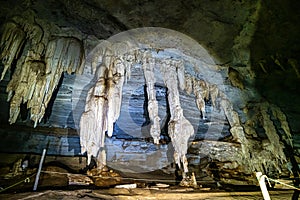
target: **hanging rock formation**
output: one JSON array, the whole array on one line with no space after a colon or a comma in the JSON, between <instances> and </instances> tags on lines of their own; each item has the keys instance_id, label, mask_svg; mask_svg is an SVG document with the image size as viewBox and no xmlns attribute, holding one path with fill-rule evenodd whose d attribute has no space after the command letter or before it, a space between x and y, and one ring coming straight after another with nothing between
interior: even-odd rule
<instances>
[{"instance_id":1,"label":"hanging rock formation","mask_svg":"<svg viewBox=\"0 0 300 200\"><path fill-rule=\"evenodd\" d=\"M54 91L57 87L63 73L66 72L70 74L75 72L80 74L82 64L84 57L82 42L78 39L74 37L68 37L54 36L50 37L51 31L55 32L57 29L42 21L37 22L32 19L31 13L25 13L22 17L18 16L11 19L13 20L3 25L3 32L1 40L1 58L4 65L4 70L2 71L1 80L3 79L8 69L10 69L13 61L17 60L16 66L14 72L6 90L8 93L8 101L10 101L10 123L15 123L19 115L21 104L27 104L27 107L30 111L30 119L34 121L34 126L41 122L48 104Z\"/></svg>"},{"instance_id":2,"label":"hanging rock formation","mask_svg":"<svg viewBox=\"0 0 300 200\"><path fill-rule=\"evenodd\" d=\"M151 58L151 55L146 55L151 53L150 52L146 52L144 55L143 66L144 75L147 89L148 103L148 110L150 121L151 121L150 134L154 140L154 144L159 144L160 136L160 119L158 115L158 103L156 99L155 82L156 82L155 78L154 69L156 62L155 64L155 59Z\"/></svg>"},{"instance_id":3,"label":"hanging rock formation","mask_svg":"<svg viewBox=\"0 0 300 200\"><path fill-rule=\"evenodd\" d=\"M168 99L170 107L170 111L171 115L170 120L168 124L168 133L171 138L174 149L175 150L174 155L174 159L179 168L183 167L184 173L188 173L188 162L186 156L188 145L189 138L194 134L194 130L191 124L183 115L183 110L182 110L179 98L179 92L178 88L179 84L178 77L185 77L183 76L177 76L177 66L180 66L180 61L165 59L161 66L160 70L164 79L165 84L168 89Z\"/></svg>"},{"instance_id":4,"label":"hanging rock formation","mask_svg":"<svg viewBox=\"0 0 300 200\"><path fill-rule=\"evenodd\" d=\"M4 25L3 26L1 32L2 32L1 43L1 54L0 58L2 61L4 65L4 67L3 71L1 75L1 80L3 79L8 69L10 69L12 63L14 59L18 58L20 52L24 42L25 38L25 34L24 32L16 23L12 22L9 22Z\"/></svg>"}]
</instances>

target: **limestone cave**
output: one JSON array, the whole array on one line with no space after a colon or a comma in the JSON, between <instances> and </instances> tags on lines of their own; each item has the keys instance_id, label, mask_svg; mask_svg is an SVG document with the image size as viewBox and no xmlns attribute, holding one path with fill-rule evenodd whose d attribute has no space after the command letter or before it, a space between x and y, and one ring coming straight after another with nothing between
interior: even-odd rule
<instances>
[{"instance_id":1,"label":"limestone cave","mask_svg":"<svg viewBox=\"0 0 300 200\"><path fill-rule=\"evenodd\" d=\"M300 89L300 25L299 1L261 0L187 0L160 1L154 0L108 0L19 0L1 1L0 12L0 123L0 199L252 199L298 199L300 192Z\"/></svg>"}]
</instances>

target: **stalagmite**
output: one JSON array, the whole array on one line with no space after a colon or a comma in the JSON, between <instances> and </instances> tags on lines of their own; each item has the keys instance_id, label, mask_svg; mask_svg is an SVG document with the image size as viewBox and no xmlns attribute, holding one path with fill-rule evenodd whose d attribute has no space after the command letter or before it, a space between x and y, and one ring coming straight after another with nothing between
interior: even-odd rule
<instances>
[{"instance_id":1,"label":"stalagmite","mask_svg":"<svg viewBox=\"0 0 300 200\"><path fill-rule=\"evenodd\" d=\"M90 164L92 156L96 157L101 160L101 164L105 165L105 157L101 159L101 154L98 153L104 146L104 140L105 134L104 129L106 129L106 124L105 117L106 113L105 106L107 104L106 89L106 85L107 69L106 65L102 65L98 68L99 78L95 86L90 89L86 101L85 112L82 114L80 122L80 140L82 149L82 153L87 152L88 158L88 164ZM93 122L97 120L97 123Z\"/></svg>"},{"instance_id":2,"label":"stalagmite","mask_svg":"<svg viewBox=\"0 0 300 200\"><path fill-rule=\"evenodd\" d=\"M155 61L151 56L149 52L145 52L144 55L143 64L143 68L145 80L147 88L148 104L148 108L149 117L151 121L150 134L154 140L154 144L159 144L160 134L160 119L158 115L158 103L156 99L155 82L156 82L154 73Z\"/></svg>"}]
</instances>

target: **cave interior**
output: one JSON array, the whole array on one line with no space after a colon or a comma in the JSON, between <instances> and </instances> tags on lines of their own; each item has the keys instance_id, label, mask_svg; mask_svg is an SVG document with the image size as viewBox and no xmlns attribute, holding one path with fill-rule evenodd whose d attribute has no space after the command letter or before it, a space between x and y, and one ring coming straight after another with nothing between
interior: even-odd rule
<instances>
[{"instance_id":1,"label":"cave interior","mask_svg":"<svg viewBox=\"0 0 300 200\"><path fill-rule=\"evenodd\" d=\"M172 2L151 0L133 1L73 0L15 0L1 2L0 23L1 27L0 48L0 99L1 103L0 116L0 190L8 195L14 192L27 192L32 190L43 150L47 149L41 172L38 190L97 188L113 188L124 185L128 187L163 189L191 188L198 191L247 191L260 190L255 173L260 172L270 178L299 188L300 138L300 80L299 1L261 0L188 1L176 0ZM32 179L12 188L4 189L27 177ZM285 187L275 181L270 188L274 190ZM291 190L289 194L298 195Z\"/></svg>"}]
</instances>

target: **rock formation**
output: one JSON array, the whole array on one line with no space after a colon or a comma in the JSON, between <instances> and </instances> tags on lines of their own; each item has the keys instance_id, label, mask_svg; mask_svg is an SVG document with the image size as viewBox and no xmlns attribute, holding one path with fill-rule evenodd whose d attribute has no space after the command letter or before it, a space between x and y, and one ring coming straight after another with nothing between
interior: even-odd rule
<instances>
[{"instance_id":1,"label":"rock formation","mask_svg":"<svg viewBox=\"0 0 300 200\"><path fill-rule=\"evenodd\" d=\"M26 103L27 107L30 111L30 117L34 122L34 127L41 121L45 113L45 111L54 91L56 88L63 72L71 73L75 72L80 74L80 69L84 56L82 44L79 39L72 37L55 36L55 27L49 30L49 24L42 21L34 21L30 13L25 12L23 17L18 16L14 17L3 26L3 32L1 40L1 58L4 64L4 69L1 76L1 81L10 67L13 61L17 58L17 64L11 79L7 87L8 97L8 101L10 101L10 123L15 123L20 111L20 105Z\"/></svg>"}]
</instances>

